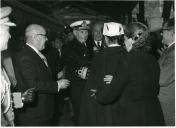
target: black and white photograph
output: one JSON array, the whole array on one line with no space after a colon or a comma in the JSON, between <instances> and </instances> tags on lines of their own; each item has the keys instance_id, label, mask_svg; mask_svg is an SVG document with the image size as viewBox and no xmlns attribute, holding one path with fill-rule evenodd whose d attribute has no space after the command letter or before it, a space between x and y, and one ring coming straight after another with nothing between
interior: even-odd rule
<instances>
[{"instance_id":1,"label":"black and white photograph","mask_svg":"<svg viewBox=\"0 0 176 128\"><path fill-rule=\"evenodd\" d=\"M129 127L136 126L175 126L175 0L75 0L1 0L0 13L0 35L1 65L0 83L1 97L1 127L64 127L91 127L102 126L115 127L125 126Z\"/></svg>"}]
</instances>

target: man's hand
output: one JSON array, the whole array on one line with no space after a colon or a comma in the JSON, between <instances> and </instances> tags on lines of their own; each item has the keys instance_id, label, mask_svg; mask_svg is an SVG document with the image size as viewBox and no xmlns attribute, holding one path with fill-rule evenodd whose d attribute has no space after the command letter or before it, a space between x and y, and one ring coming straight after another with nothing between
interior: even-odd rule
<instances>
[{"instance_id":1,"label":"man's hand","mask_svg":"<svg viewBox=\"0 0 176 128\"><path fill-rule=\"evenodd\" d=\"M162 49L157 49L157 51L159 54L161 56L165 48L160 48Z\"/></svg>"},{"instance_id":2,"label":"man's hand","mask_svg":"<svg viewBox=\"0 0 176 128\"><path fill-rule=\"evenodd\" d=\"M103 79L106 84L111 84L111 82L113 78L113 76L111 75L105 75L104 79Z\"/></svg>"},{"instance_id":3,"label":"man's hand","mask_svg":"<svg viewBox=\"0 0 176 128\"><path fill-rule=\"evenodd\" d=\"M58 85L58 89L59 88L58 90L59 92L59 89L63 89L67 88L70 84L70 81L66 79L62 79L57 81Z\"/></svg>"},{"instance_id":4,"label":"man's hand","mask_svg":"<svg viewBox=\"0 0 176 128\"><path fill-rule=\"evenodd\" d=\"M31 88L22 93L22 99L23 103L29 103L34 101L35 94L34 90L35 92L35 88Z\"/></svg>"},{"instance_id":5,"label":"man's hand","mask_svg":"<svg viewBox=\"0 0 176 128\"><path fill-rule=\"evenodd\" d=\"M97 98L95 96L97 95L95 95L97 91L96 89L91 89L89 90L91 93L91 95L89 96Z\"/></svg>"},{"instance_id":6,"label":"man's hand","mask_svg":"<svg viewBox=\"0 0 176 128\"><path fill-rule=\"evenodd\" d=\"M158 49L157 48L157 52L159 53L160 57L164 51L168 46L167 45L163 45L163 47Z\"/></svg>"},{"instance_id":7,"label":"man's hand","mask_svg":"<svg viewBox=\"0 0 176 128\"><path fill-rule=\"evenodd\" d=\"M63 78L64 74L62 70L61 73L60 71L57 75L58 80L59 79Z\"/></svg>"}]
</instances>

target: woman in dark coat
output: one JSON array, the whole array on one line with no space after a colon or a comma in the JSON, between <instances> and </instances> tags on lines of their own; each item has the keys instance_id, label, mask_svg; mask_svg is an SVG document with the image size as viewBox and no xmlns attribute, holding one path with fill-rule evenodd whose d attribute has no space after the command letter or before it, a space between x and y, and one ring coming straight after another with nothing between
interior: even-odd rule
<instances>
[{"instance_id":1,"label":"woman in dark coat","mask_svg":"<svg viewBox=\"0 0 176 128\"><path fill-rule=\"evenodd\" d=\"M135 23L131 23L126 26L125 37L125 44L126 48L129 53L126 59L127 65L128 63L127 69L122 69L123 73L119 74L115 74L112 80L110 85L105 86L99 90L97 92L96 96L96 100L98 103L106 105L109 104L117 103L116 110L113 114L117 116L116 121L114 121L115 125L126 126L164 126L164 120L163 115L158 97L159 89L159 75L160 71L159 66L157 62L154 57L147 53L150 49L150 45L148 41L148 30L146 26L141 23L137 22ZM125 78L121 74L126 74Z\"/></svg>"}]
</instances>

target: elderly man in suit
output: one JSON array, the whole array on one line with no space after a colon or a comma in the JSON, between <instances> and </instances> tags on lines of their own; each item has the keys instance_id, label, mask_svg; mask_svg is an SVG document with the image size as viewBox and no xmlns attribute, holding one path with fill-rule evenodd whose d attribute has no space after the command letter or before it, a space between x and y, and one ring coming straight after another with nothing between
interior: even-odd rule
<instances>
[{"instance_id":1,"label":"elderly man in suit","mask_svg":"<svg viewBox=\"0 0 176 128\"><path fill-rule=\"evenodd\" d=\"M92 36L92 40L91 41L94 53L95 54L99 51L105 47L105 45L103 41L103 22L98 21L94 21L96 22L93 22L91 26Z\"/></svg>"},{"instance_id":2,"label":"elderly man in suit","mask_svg":"<svg viewBox=\"0 0 176 128\"><path fill-rule=\"evenodd\" d=\"M160 86L159 99L161 103L162 109L164 114L165 122L167 126L174 126L175 124L175 69L175 58L175 38L174 23L174 19L169 19L169 20L165 22L163 26L162 33L163 38L162 43L168 47L164 50L159 59L160 69Z\"/></svg>"},{"instance_id":3,"label":"elderly man in suit","mask_svg":"<svg viewBox=\"0 0 176 128\"><path fill-rule=\"evenodd\" d=\"M43 26L36 24L31 24L25 29L26 44L25 46L20 53L19 53L15 62L15 72L18 83L17 86L17 90L21 92L33 87L36 93L35 98L33 102L29 104L25 104L25 106L17 112L16 124L20 126L46 126L51 125L51 120L53 116L54 106L54 97L59 91L61 89L67 88L69 85L69 81L65 79L62 79L57 81L53 81L50 68L45 57L40 51L44 49L45 47L45 42L47 41L46 32Z\"/></svg>"}]
</instances>

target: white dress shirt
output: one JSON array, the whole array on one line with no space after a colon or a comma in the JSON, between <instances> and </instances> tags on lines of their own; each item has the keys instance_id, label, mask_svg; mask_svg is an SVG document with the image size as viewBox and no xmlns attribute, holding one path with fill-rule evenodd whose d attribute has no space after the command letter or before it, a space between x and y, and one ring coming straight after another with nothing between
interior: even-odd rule
<instances>
[{"instance_id":1,"label":"white dress shirt","mask_svg":"<svg viewBox=\"0 0 176 128\"><path fill-rule=\"evenodd\" d=\"M98 41L94 40L94 41L96 45L97 46L98 46L98 42L99 42L99 46L103 45L102 44L102 41Z\"/></svg>"}]
</instances>

